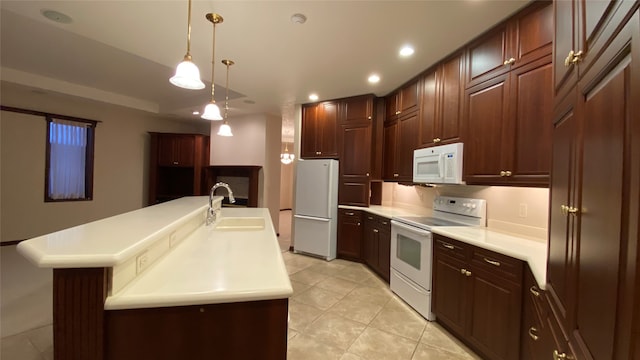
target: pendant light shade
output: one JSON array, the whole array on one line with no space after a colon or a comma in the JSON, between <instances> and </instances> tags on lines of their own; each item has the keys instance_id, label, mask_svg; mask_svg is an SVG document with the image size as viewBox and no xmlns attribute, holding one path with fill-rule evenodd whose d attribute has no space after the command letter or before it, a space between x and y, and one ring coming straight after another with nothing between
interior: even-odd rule
<instances>
[{"instance_id":1,"label":"pendant light shade","mask_svg":"<svg viewBox=\"0 0 640 360\"><path fill-rule=\"evenodd\" d=\"M200 73L198 67L192 62L192 58L190 52L191 19L191 0L189 0L188 11L188 21L187 44L187 51L182 62L177 66L175 75L169 79L173 85L183 88L193 90L203 89L205 85L200 78Z\"/></svg>"},{"instance_id":2,"label":"pendant light shade","mask_svg":"<svg viewBox=\"0 0 640 360\"><path fill-rule=\"evenodd\" d=\"M210 103L206 105L203 113L201 116L201 118L208 120L218 121L223 119L221 115L220 108L214 103L216 102L210 102Z\"/></svg>"},{"instance_id":3,"label":"pendant light shade","mask_svg":"<svg viewBox=\"0 0 640 360\"><path fill-rule=\"evenodd\" d=\"M215 92L214 76L215 62L215 43L216 25L223 22L223 18L219 14L211 13L206 14L206 19L213 23L213 33L212 56L211 86L211 102L207 104L201 118L208 120L217 121L223 119L221 115L219 107L216 105L214 96Z\"/></svg>"},{"instance_id":4,"label":"pendant light shade","mask_svg":"<svg viewBox=\"0 0 640 360\"><path fill-rule=\"evenodd\" d=\"M220 127L218 132L217 135L222 136L229 137L233 136L233 134L230 126L225 122Z\"/></svg>"},{"instance_id":5,"label":"pendant light shade","mask_svg":"<svg viewBox=\"0 0 640 360\"><path fill-rule=\"evenodd\" d=\"M225 104L224 123L220 127L217 135L231 137L229 136L233 136L231 128L228 124L228 112L229 108L228 105L229 83L229 67L235 63L231 60L225 60L227 59L223 60L222 59L222 63L226 65L226 87Z\"/></svg>"}]
</instances>

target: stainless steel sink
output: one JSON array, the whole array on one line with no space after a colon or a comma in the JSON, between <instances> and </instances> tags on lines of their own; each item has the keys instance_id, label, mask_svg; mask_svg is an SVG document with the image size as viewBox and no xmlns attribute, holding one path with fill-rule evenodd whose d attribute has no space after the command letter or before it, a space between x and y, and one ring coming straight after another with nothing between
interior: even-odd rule
<instances>
[{"instance_id":1,"label":"stainless steel sink","mask_svg":"<svg viewBox=\"0 0 640 360\"><path fill-rule=\"evenodd\" d=\"M220 217L216 222L215 229L225 231L233 231L231 230L239 231L262 230L265 226L265 222L264 218L260 217Z\"/></svg>"}]
</instances>

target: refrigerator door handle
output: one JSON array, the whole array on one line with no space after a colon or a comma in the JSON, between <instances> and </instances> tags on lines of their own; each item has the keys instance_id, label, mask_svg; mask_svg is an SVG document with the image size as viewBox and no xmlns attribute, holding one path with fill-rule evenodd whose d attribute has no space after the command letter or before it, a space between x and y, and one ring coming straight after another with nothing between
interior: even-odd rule
<instances>
[{"instance_id":1,"label":"refrigerator door handle","mask_svg":"<svg viewBox=\"0 0 640 360\"><path fill-rule=\"evenodd\" d=\"M321 218L308 216L302 215L294 215L295 218L297 218L310 220L319 221L328 222L332 219L326 218Z\"/></svg>"}]
</instances>

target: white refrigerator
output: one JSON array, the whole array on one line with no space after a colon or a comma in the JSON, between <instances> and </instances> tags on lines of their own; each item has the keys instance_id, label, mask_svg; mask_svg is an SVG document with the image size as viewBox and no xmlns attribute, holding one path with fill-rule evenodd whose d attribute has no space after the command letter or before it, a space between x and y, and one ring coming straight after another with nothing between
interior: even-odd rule
<instances>
[{"instance_id":1,"label":"white refrigerator","mask_svg":"<svg viewBox=\"0 0 640 360\"><path fill-rule=\"evenodd\" d=\"M330 159L319 159L315 160L299 160L296 165L296 186L294 210L294 253L304 253L319 256L329 261L336 258L337 226L338 191L338 161Z\"/></svg>"}]
</instances>

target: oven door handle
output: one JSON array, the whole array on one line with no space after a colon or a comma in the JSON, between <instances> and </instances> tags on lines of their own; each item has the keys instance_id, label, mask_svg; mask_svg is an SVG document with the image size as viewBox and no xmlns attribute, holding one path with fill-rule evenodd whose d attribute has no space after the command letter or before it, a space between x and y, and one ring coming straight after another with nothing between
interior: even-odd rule
<instances>
[{"instance_id":1,"label":"oven door handle","mask_svg":"<svg viewBox=\"0 0 640 360\"><path fill-rule=\"evenodd\" d=\"M432 232L425 230L399 222L395 220L391 220L392 226L395 226L402 229L413 233L416 234L424 236L430 236Z\"/></svg>"}]
</instances>

